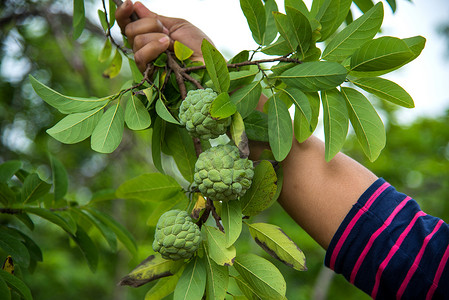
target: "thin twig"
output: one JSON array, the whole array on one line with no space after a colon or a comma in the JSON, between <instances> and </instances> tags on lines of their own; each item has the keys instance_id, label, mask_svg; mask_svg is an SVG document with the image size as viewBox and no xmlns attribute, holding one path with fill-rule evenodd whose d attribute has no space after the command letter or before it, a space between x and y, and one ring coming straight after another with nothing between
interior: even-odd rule
<instances>
[{"instance_id":1,"label":"thin twig","mask_svg":"<svg viewBox=\"0 0 449 300\"><path fill-rule=\"evenodd\" d=\"M284 57L280 57L271 59L264 59L253 61L246 61L238 63L228 64L227 65L228 69L231 68L238 68L242 66L257 65L262 64L260 63L279 62L287 62L301 64L302 62L300 60L283 56ZM205 69L206 68L205 64L200 66L196 66L185 68L183 68L183 71L187 73L194 71Z\"/></svg>"},{"instance_id":2,"label":"thin twig","mask_svg":"<svg viewBox=\"0 0 449 300\"><path fill-rule=\"evenodd\" d=\"M116 42L111 33L111 28L110 24L107 10L105 0L102 0L103 7L105 15L106 25L107 23L107 28L106 37L110 39L111 43L117 47L124 55L127 55L128 53L129 52ZM119 6L116 1L113 2L115 2L117 6ZM121 2L120 5L122 4L121 0L118 0Z\"/></svg>"},{"instance_id":3,"label":"thin twig","mask_svg":"<svg viewBox=\"0 0 449 300\"><path fill-rule=\"evenodd\" d=\"M140 82L133 86L124 90L120 93L122 95L126 93L131 90L138 88L144 84L146 82L150 83L151 85L151 79L149 78L150 74L152 74L154 67L155 66L151 64L147 64L146 70L145 70L143 75L144 75L143 79Z\"/></svg>"},{"instance_id":4,"label":"thin twig","mask_svg":"<svg viewBox=\"0 0 449 300\"><path fill-rule=\"evenodd\" d=\"M214 205L212 201L208 197L207 202L207 206L209 206L211 210L212 216L214 217L216 224L220 231L224 232L224 229L221 223L220 222L221 218L220 217L217 213Z\"/></svg>"},{"instance_id":5,"label":"thin twig","mask_svg":"<svg viewBox=\"0 0 449 300\"><path fill-rule=\"evenodd\" d=\"M182 75L181 69L182 69L179 65L175 60L170 52L168 50L166 51L168 62L168 66L171 68L175 75L176 81L178 85L182 100L186 99L187 93L186 87L184 82L184 78Z\"/></svg>"}]
</instances>

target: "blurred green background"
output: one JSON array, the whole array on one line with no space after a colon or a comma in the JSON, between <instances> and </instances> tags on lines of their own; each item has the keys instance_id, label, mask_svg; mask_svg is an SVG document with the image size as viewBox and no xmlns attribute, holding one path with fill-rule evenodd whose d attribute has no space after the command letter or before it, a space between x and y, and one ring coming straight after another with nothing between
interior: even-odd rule
<instances>
[{"instance_id":1,"label":"blurred green background","mask_svg":"<svg viewBox=\"0 0 449 300\"><path fill-rule=\"evenodd\" d=\"M34 92L27 78L31 74L47 85L66 95L87 96L104 96L117 91L130 76L130 72L124 69L119 77L107 79L100 76L108 64L98 62L97 58L105 38L102 29L93 21L88 20L84 34L75 42L71 37L71 8L66 1L0 1L0 66L2 71L0 78L0 163L14 159L23 160L27 169L37 171L44 181L50 176L48 153L55 155L68 169L70 184L68 197L81 203L89 201L93 193L105 189L114 189L125 180L143 173L154 171L151 163L148 131L136 132L126 131L120 147L110 155L99 154L91 150L89 140L73 145L61 144L47 135L45 131L63 117L59 112L43 102ZM135 288L116 286L119 279L150 254L153 230L145 224L153 208L148 204L136 201L113 200L98 203L98 208L113 215L135 236L139 246L138 257L132 257L122 246L117 253L111 253L102 237L98 235L101 251L100 263L96 274L90 271L81 253L60 228L46 222L37 223L36 229L28 233L42 249L44 259L31 274L28 270L22 270L24 280L30 287L35 299L142 299L150 286ZM366 159L355 138L351 136L344 147L345 152L391 183L399 190L415 198L426 212L448 220L449 216L449 111L437 118L418 118L411 123L399 125L396 119L396 108L383 102L372 99L381 114L387 128L387 145L378 160L372 163ZM255 219L281 226L306 254L308 271L297 272L271 259L285 276L288 288L287 295L288 299L368 299L369 297L347 283L344 279L323 268L324 252L302 229L297 226L279 206L275 206ZM239 251L253 251L268 258L266 254L250 239L242 238L238 246ZM7 215L0 215L0 225L11 221ZM442 35L449 35L448 29L440 31ZM23 224L15 224L25 231ZM1 252L0 261L5 258Z\"/></svg>"}]
</instances>

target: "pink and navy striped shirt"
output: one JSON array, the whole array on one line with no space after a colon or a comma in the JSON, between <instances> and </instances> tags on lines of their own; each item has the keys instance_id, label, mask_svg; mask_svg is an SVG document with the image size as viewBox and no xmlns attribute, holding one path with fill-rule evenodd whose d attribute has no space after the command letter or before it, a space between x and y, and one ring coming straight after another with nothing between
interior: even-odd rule
<instances>
[{"instance_id":1,"label":"pink and navy striped shirt","mask_svg":"<svg viewBox=\"0 0 449 300\"><path fill-rule=\"evenodd\" d=\"M326 253L325 264L334 271L342 274L350 282L368 294L374 299L449 299L449 226L440 219L424 213L413 199L397 191L383 179L378 179L360 198L348 214L333 238Z\"/></svg>"}]
</instances>

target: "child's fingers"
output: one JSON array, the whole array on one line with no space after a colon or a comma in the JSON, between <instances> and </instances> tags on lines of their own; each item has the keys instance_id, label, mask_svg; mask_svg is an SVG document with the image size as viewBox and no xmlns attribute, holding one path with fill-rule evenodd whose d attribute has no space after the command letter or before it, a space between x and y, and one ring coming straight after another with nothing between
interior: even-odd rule
<instances>
[{"instance_id":1,"label":"child's fingers","mask_svg":"<svg viewBox=\"0 0 449 300\"><path fill-rule=\"evenodd\" d=\"M162 53L168 49L170 42L170 38L166 35L162 33L151 33L137 36L135 40L135 46L142 46L139 48L134 47L134 59L138 67L141 72L145 71L147 64L155 59Z\"/></svg>"},{"instance_id":2,"label":"child's fingers","mask_svg":"<svg viewBox=\"0 0 449 300\"><path fill-rule=\"evenodd\" d=\"M130 17L134 10L132 2L130 0L126 0L122 5L118 7L115 13L115 17L118 24L123 32L124 32L125 28L131 21Z\"/></svg>"},{"instance_id":3,"label":"child's fingers","mask_svg":"<svg viewBox=\"0 0 449 300\"><path fill-rule=\"evenodd\" d=\"M163 31L163 27L162 23L158 20L154 18L144 18L128 24L125 29L125 34L128 38L129 41L134 48L134 41L136 37L143 34L154 33L162 33Z\"/></svg>"}]
</instances>

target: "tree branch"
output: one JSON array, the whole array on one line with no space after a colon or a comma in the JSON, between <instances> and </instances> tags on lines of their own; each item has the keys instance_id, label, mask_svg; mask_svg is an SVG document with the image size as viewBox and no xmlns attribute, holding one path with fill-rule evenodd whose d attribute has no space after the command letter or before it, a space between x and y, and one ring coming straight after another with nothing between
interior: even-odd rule
<instances>
[{"instance_id":1,"label":"tree branch","mask_svg":"<svg viewBox=\"0 0 449 300\"><path fill-rule=\"evenodd\" d=\"M247 61L238 63L228 64L227 65L228 69L231 68L238 68L244 66L254 65L258 65L263 63L274 62L287 62L301 64L302 62L300 60L283 56L284 57L280 57L271 59L264 59L253 61ZM181 69L186 73L204 69L207 67L204 65L200 65L202 66L197 66L185 68Z\"/></svg>"}]
</instances>

